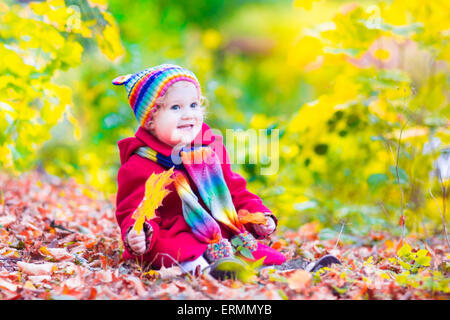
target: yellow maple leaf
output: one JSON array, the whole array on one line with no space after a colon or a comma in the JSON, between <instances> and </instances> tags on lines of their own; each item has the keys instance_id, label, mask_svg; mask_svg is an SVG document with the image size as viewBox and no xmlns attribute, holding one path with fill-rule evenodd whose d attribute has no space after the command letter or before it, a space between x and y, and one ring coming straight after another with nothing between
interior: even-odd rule
<instances>
[{"instance_id":1,"label":"yellow maple leaf","mask_svg":"<svg viewBox=\"0 0 450 320\"><path fill-rule=\"evenodd\" d=\"M145 194L143 199L138 207L133 214L131 218L135 219L134 230L139 234L143 227L146 218L149 219L153 218L155 214L155 210L161 205L164 198L170 191L166 187L174 181L171 177L173 173L173 166L172 168L159 174L152 173L152 174L147 180L145 186Z\"/></svg>"}]
</instances>

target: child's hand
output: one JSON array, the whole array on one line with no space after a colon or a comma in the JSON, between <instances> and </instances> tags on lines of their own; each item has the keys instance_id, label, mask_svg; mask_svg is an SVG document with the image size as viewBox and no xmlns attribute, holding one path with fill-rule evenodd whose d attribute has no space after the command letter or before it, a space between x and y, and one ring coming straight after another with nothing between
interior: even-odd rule
<instances>
[{"instance_id":1,"label":"child's hand","mask_svg":"<svg viewBox=\"0 0 450 320\"><path fill-rule=\"evenodd\" d=\"M142 230L139 235L137 234L136 229L135 231L133 227L129 232L127 236L127 240L128 244L133 251L136 255L141 255L145 253L146 247L146 236L144 231Z\"/></svg>"},{"instance_id":2,"label":"child's hand","mask_svg":"<svg viewBox=\"0 0 450 320\"><path fill-rule=\"evenodd\" d=\"M270 234L274 231L276 227L276 223L275 222L271 217L267 216L267 222L265 225L259 224L254 224L253 228L256 233L261 236L266 236Z\"/></svg>"}]
</instances>

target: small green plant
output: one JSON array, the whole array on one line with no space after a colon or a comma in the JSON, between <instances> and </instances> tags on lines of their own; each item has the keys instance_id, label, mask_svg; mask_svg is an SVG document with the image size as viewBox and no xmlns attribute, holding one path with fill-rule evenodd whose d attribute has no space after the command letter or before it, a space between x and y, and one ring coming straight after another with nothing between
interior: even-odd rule
<instances>
[{"instance_id":1,"label":"small green plant","mask_svg":"<svg viewBox=\"0 0 450 320\"><path fill-rule=\"evenodd\" d=\"M403 270L400 274L396 275L395 279L398 284L405 286L410 286L416 288L420 288L433 291L441 291L445 293L449 293L449 279L444 276L442 272L438 271L432 271L424 267L430 267L431 258L428 254L428 250L422 249L414 252L410 245L406 243L396 252L398 257L396 260Z\"/></svg>"},{"instance_id":2,"label":"small green plant","mask_svg":"<svg viewBox=\"0 0 450 320\"><path fill-rule=\"evenodd\" d=\"M243 242L240 238L236 237L231 240L231 244L233 245L233 249L235 250L235 254L237 252L241 254L243 256L250 259L255 259L251 251L246 247L245 247Z\"/></svg>"},{"instance_id":3,"label":"small green plant","mask_svg":"<svg viewBox=\"0 0 450 320\"><path fill-rule=\"evenodd\" d=\"M259 273L259 270L263 263L265 257L262 258L253 262L245 261L237 256L236 259L224 259L217 267L218 270L226 271L230 271L234 273L236 278L244 283L248 283L254 281L256 277Z\"/></svg>"},{"instance_id":4,"label":"small green plant","mask_svg":"<svg viewBox=\"0 0 450 320\"><path fill-rule=\"evenodd\" d=\"M417 273L420 268L427 267L431 266L430 265L431 258L432 257L428 256L428 251L424 249L421 249L416 252L413 252L411 246L406 243L397 251L398 260L397 258L398 264L404 269L409 271L414 274Z\"/></svg>"}]
</instances>

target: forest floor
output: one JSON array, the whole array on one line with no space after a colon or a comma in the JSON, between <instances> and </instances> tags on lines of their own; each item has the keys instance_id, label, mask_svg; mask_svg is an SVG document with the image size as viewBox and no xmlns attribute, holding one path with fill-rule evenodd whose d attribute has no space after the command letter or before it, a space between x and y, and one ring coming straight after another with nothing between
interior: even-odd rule
<instances>
[{"instance_id":1,"label":"forest floor","mask_svg":"<svg viewBox=\"0 0 450 320\"><path fill-rule=\"evenodd\" d=\"M441 299L450 300L450 251L441 237L435 236L422 239L410 236L403 240L384 232L372 232L355 243L343 243L341 239L319 240L318 224L313 222L302 226L297 230L280 230L263 242L282 252L289 259L300 257L313 260L329 253L336 255L343 263L311 274L301 269L283 271L272 268L257 269L250 266L241 280L216 280L207 274L196 276L184 274L178 266L156 270L138 261L125 261L121 259L122 245L120 239L120 231L115 219L115 198L106 199L93 190L78 184L72 179L66 180L36 172L30 172L16 178L0 173L0 299L212 299L216 300L235 299L244 300L263 299Z\"/></svg>"}]
</instances>

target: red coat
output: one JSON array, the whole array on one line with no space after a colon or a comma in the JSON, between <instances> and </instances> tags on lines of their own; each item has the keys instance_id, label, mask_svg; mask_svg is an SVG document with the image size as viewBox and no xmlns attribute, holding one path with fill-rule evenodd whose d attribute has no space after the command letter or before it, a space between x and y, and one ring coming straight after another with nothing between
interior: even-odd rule
<instances>
[{"instance_id":1,"label":"red coat","mask_svg":"<svg viewBox=\"0 0 450 320\"><path fill-rule=\"evenodd\" d=\"M126 138L118 142L120 153L121 166L118 172L118 189L116 201L116 218L121 230L123 242L127 232L133 225L135 220L130 217L143 199L145 190L145 182L152 173L160 173L167 169L150 160L133 153L135 149L145 145L169 157L173 148L158 140L146 130L140 127L134 137ZM172 183L169 187L170 192L163 201L161 206L157 209L155 218L148 221L153 229L153 235L142 260L152 262L152 267L159 268L163 265L169 267L174 263L167 255L180 262L192 260L200 256L206 250L207 244L198 241L185 221L182 212L182 203ZM213 135L208 125L203 124L201 131L193 142L209 145L219 156L225 180L230 191L236 210L245 209L251 212L271 212L268 208L264 206L260 198L246 189L246 180L241 176L231 171L229 158L221 136ZM195 185L184 170L180 170L189 180L192 190L197 196L201 205L208 210L202 200ZM125 246L123 255L123 259L135 259ZM229 239L231 235L228 230L221 225L223 236ZM249 231L257 237L252 228L248 227Z\"/></svg>"}]
</instances>

